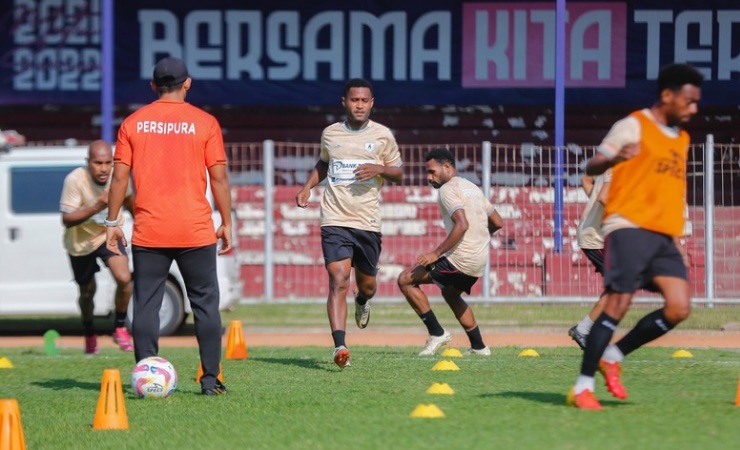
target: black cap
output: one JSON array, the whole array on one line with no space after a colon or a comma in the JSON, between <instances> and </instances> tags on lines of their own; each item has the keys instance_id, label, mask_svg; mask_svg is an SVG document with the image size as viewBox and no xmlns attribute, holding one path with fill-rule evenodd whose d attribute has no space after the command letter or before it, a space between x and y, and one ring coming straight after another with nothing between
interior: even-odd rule
<instances>
[{"instance_id":1,"label":"black cap","mask_svg":"<svg viewBox=\"0 0 740 450\"><path fill-rule=\"evenodd\" d=\"M153 73L153 80L156 86L174 86L182 83L189 77L186 65L181 59L173 57L166 57L158 62L155 67Z\"/></svg>"}]
</instances>

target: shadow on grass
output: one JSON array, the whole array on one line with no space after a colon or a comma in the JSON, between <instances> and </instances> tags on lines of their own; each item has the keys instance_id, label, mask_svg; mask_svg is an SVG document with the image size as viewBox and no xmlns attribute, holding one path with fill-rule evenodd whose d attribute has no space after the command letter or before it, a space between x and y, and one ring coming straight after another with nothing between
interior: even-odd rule
<instances>
[{"instance_id":1,"label":"shadow on grass","mask_svg":"<svg viewBox=\"0 0 740 450\"><path fill-rule=\"evenodd\" d=\"M324 362L320 362L314 359L304 358L284 358L264 357L258 358L250 357L250 360L268 363L285 365L299 367L309 369L333 372L333 368L328 368Z\"/></svg>"},{"instance_id":2,"label":"shadow on grass","mask_svg":"<svg viewBox=\"0 0 740 450\"><path fill-rule=\"evenodd\" d=\"M555 405L560 406L566 406L566 395L561 393L537 392L513 391L504 391L506 392L481 394L481 397L488 398L494 397L515 398L519 398L530 401ZM599 399L600 403L604 406L620 406L625 404L626 402L610 400L603 400Z\"/></svg>"},{"instance_id":3,"label":"shadow on grass","mask_svg":"<svg viewBox=\"0 0 740 450\"><path fill-rule=\"evenodd\" d=\"M0 336L40 336L49 330L55 330L63 336L83 336L83 328L79 316L58 316L56 317L4 317L0 319ZM94 324L97 335L112 335L114 326L112 317L94 317ZM195 336L194 324L185 322L172 336ZM222 335L226 330L222 326Z\"/></svg>"},{"instance_id":4,"label":"shadow on grass","mask_svg":"<svg viewBox=\"0 0 740 450\"><path fill-rule=\"evenodd\" d=\"M100 383L80 382L82 381L71 379L54 379L52 380L30 382L31 385L58 391L73 389L83 389L96 391L100 391L101 386Z\"/></svg>"}]
</instances>

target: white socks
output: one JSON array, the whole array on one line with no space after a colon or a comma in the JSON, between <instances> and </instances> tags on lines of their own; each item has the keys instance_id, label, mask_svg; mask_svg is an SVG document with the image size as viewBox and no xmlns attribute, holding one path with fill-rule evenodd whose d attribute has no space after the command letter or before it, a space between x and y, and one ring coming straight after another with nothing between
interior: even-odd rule
<instances>
[{"instance_id":1,"label":"white socks","mask_svg":"<svg viewBox=\"0 0 740 450\"><path fill-rule=\"evenodd\" d=\"M578 394L584 390L590 390L591 392L595 392L595 382L594 378L580 374L577 379L574 388L574 394ZM605 349L602 359L609 363L621 362L624 358L624 356L617 346L612 344Z\"/></svg>"},{"instance_id":2,"label":"white socks","mask_svg":"<svg viewBox=\"0 0 740 450\"><path fill-rule=\"evenodd\" d=\"M609 363L621 362L624 358L623 354L616 345L612 344L606 348L603 354L602 359Z\"/></svg>"},{"instance_id":3,"label":"white socks","mask_svg":"<svg viewBox=\"0 0 740 450\"><path fill-rule=\"evenodd\" d=\"M591 377L583 375L579 375L576 381L573 391L576 395L580 393L584 390L588 390L595 393L595 381L594 377Z\"/></svg>"},{"instance_id":4,"label":"white socks","mask_svg":"<svg viewBox=\"0 0 740 450\"><path fill-rule=\"evenodd\" d=\"M581 321L580 321L576 327L577 331L582 334L584 335L588 335L594 323L587 314Z\"/></svg>"}]
</instances>

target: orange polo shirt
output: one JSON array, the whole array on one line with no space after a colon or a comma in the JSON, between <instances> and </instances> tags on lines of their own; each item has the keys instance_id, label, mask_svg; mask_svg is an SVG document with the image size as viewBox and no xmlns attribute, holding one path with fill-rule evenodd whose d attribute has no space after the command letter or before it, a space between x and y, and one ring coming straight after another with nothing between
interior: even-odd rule
<instances>
[{"instance_id":1,"label":"orange polo shirt","mask_svg":"<svg viewBox=\"0 0 740 450\"><path fill-rule=\"evenodd\" d=\"M639 121L641 130L640 147L638 155L613 167L612 180L605 210L605 217L614 214L618 214L641 228L673 236L683 235L684 221L684 210L686 191L686 163L690 138L682 129L675 138L663 132L658 125L641 111L630 114Z\"/></svg>"},{"instance_id":2,"label":"orange polo shirt","mask_svg":"<svg viewBox=\"0 0 740 450\"><path fill-rule=\"evenodd\" d=\"M207 168L219 164L226 164L226 159L221 129L216 119L204 111L187 103L159 100L141 108L125 119L119 130L114 162L130 165L136 195L132 244L146 247L198 247L217 243L212 216L212 208L206 197L207 181Z\"/></svg>"}]
</instances>

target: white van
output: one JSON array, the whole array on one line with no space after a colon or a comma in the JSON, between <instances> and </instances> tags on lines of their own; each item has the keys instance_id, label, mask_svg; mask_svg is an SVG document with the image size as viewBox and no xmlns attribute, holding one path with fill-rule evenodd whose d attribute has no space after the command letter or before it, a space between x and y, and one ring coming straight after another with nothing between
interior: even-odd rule
<instances>
[{"instance_id":1,"label":"white van","mask_svg":"<svg viewBox=\"0 0 740 450\"><path fill-rule=\"evenodd\" d=\"M0 315L78 314L78 286L74 282L69 260L63 245L63 230L59 202L64 179L71 170L86 164L87 146L71 147L40 147L14 148L0 155ZM163 305L160 311L160 335L168 335L178 330L191 310L182 278L176 264L172 265L166 285ZM237 251L237 238L235 234L234 239L235 251L217 258L221 310L231 309L239 300L242 292ZM101 270L96 275L97 291L94 298L96 316L108 316L114 311L115 282L108 269L101 264ZM128 215L124 232L129 242L131 238L132 220ZM220 224L219 214L214 211L214 224ZM129 306L129 324L133 309ZM130 244L127 248L131 262Z\"/></svg>"}]
</instances>

